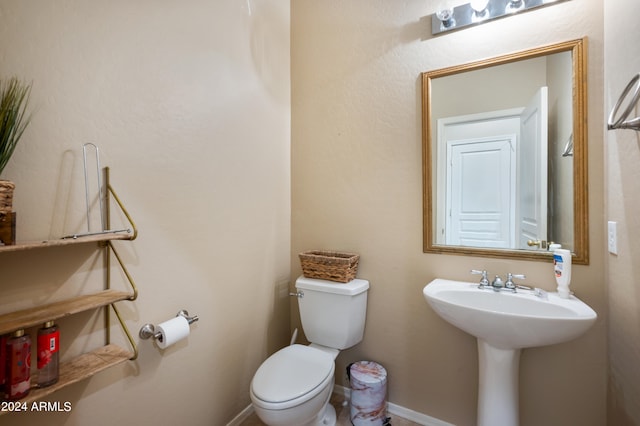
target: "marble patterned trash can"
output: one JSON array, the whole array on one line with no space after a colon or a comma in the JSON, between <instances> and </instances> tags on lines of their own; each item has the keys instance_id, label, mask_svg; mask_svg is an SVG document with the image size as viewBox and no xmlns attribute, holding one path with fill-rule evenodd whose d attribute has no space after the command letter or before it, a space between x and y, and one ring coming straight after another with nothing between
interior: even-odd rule
<instances>
[{"instance_id":1,"label":"marble patterned trash can","mask_svg":"<svg viewBox=\"0 0 640 426\"><path fill-rule=\"evenodd\" d=\"M379 364L369 361L360 361L348 365L347 372L351 386L350 403L350 417L351 421L354 426L382 426L387 424L386 407L387 373L385 369Z\"/></svg>"}]
</instances>

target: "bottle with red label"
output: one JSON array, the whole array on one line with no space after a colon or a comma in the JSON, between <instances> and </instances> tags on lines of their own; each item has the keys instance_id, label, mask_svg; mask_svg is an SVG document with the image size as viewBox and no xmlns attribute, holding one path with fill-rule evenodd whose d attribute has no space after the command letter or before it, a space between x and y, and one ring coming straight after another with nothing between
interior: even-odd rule
<instances>
[{"instance_id":1,"label":"bottle with red label","mask_svg":"<svg viewBox=\"0 0 640 426\"><path fill-rule=\"evenodd\" d=\"M59 341L60 335L58 327L53 321L48 321L38 330L37 347L37 362L38 374L37 383L39 387L44 387L49 386L57 382L59 377Z\"/></svg>"},{"instance_id":2,"label":"bottle with red label","mask_svg":"<svg viewBox=\"0 0 640 426\"><path fill-rule=\"evenodd\" d=\"M6 379L7 352L7 343L8 335L0 335L0 401L5 399Z\"/></svg>"},{"instance_id":3,"label":"bottle with red label","mask_svg":"<svg viewBox=\"0 0 640 426\"><path fill-rule=\"evenodd\" d=\"M5 395L7 400L17 400L27 396L30 390L31 347L31 340L29 335L25 334L24 330L18 330L12 333L11 337L7 340L6 349L7 364L6 365L6 374Z\"/></svg>"}]
</instances>

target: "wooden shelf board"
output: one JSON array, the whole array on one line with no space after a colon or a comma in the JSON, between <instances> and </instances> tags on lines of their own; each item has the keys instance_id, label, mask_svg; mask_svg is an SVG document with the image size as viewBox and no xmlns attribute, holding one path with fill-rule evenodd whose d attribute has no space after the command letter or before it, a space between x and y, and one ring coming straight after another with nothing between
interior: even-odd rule
<instances>
[{"instance_id":1,"label":"wooden shelf board","mask_svg":"<svg viewBox=\"0 0 640 426\"><path fill-rule=\"evenodd\" d=\"M45 322L57 319L88 310L108 305L115 302L130 299L133 295L125 291L108 290L96 293L83 295L60 301L48 304L0 315L0 335L9 333L16 330L27 328L39 325Z\"/></svg>"},{"instance_id":2,"label":"wooden shelf board","mask_svg":"<svg viewBox=\"0 0 640 426\"><path fill-rule=\"evenodd\" d=\"M60 368L60 376L58 382L48 387L42 388L32 388L28 395L19 401L29 404L35 401L53 393L60 389L87 378L110 367L123 363L131 358L132 353L114 344L110 344L87 353L82 354L68 362L61 363ZM31 377L32 384L36 383L37 377Z\"/></svg>"},{"instance_id":3,"label":"wooden shelf board","mask_svg":"<svg viewBox=\"0 0 640 426\"><path fill-rule=\"evenodd\" d=\"M50 247L73 245L94 242L102 242L112 240L128 240L132 239L133 235L132 233L119 232L120 233L110 232L112 233L99 234L95 235L79 236L76 238L67 238L26 242L19 242L13 245L0 246L0 253L5 252L9 252L22 251Z\"/></svg>"}]
</instances>

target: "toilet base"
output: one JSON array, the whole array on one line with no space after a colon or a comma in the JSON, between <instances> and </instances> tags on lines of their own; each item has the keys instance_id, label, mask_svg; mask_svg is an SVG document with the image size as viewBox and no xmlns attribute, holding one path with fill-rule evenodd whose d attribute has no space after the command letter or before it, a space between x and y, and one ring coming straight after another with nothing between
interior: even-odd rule
<instances>
[{"instance_id":1,"label":"toilet base","mask_svg":"<svg viewBox=\"0 0 640 426\"><path fill-rule=\"evenodd\" d=\"M309 400L302 406L293 407L282 410L273 410L261 408L255 404L253 393L251 395L255 412L264 424L272 426L336 426L337 422L337 417L336 410L330 402L333 388L333 374L330 382L315 398L320 400L313 404L309 405ZM306 410L312 410L312 413L306 414ZM313 416L313 412L318 413ZM310 414L311 418L306 416Z\"/></svg>"},{"instance_id":2,"label":"toilet base","mask_svg":"<svg viewBox=\"0 0 640 426\"><path fill-rule=\"evenodd\" d=\"M336 426L337 418L336 411L332 404L327 402L324 408L319 417L318 422L313 426Z\"/></svg>"}]
</instances>

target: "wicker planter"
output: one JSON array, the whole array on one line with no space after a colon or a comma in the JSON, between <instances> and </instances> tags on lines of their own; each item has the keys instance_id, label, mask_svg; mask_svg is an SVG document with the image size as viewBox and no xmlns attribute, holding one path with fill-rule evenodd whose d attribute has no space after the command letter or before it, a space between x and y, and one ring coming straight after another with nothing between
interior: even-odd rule
<instances>
[{"instance_id":1,"label":"wicker planter","mask_svg":"<svg viewBox=\"0 0 640 426\"><path fill-rule=\"evenodd\" d=\"M359 254L330 251L310 251L299 254L304 277L311 278L321 279L343 283L347 283L356 277L359 259Z\"/></svg>"},{"instance_id":2,"label":"wicker planter","mask_svg":"<svg viewBox=\"0 0 640 426\"><path fill-rule=\"evenodd\" d=\"M13 193L16 185L12 182L4 180L0 180L0 241L5 245L11 245L15 244L15 215L12 211Z\"/></svg>"},{"instance_id":3,"label":"wicker planter","mask_svg":"<svg viewBox=\"0 0 640 426\"><path fill-rule=\"evenodd\" d=\"M5 180L0 180L0 215L6 215L12 212L12 208L13 194L15 188L15 184L13 182Z\"/></svg>"}]
</instances>

